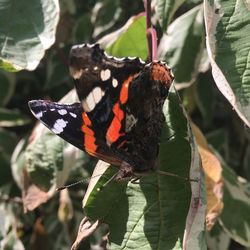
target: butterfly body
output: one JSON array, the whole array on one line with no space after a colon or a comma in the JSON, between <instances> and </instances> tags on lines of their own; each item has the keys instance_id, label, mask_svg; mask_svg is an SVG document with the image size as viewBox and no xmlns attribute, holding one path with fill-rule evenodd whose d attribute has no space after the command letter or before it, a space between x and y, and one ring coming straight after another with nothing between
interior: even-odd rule
<instances>
[{"instance_id":1,"label":"butterfly body","mask_svg":"<svg viewBox=\"0 0 250 250\"><path fill-rule=\"evenodd\" d=\"M164 119L162 111L163 104L167 96L169 88L173 79L171 71L164 62L153 62L147 65L138 58L132 59L127 58L121 59L108 56L105 53L98 45L83 45L73 46L70 55L70 72L75 81L75 86L80 102L70 105L60 104L48 101L36 100L28 103L34 115L52 131L75 146L100 159L101 159L120 168L116 177L117 180L129 178L142 175L146 172L153 169L157 158L159 139Z\"/></svg>"}]
</instances>

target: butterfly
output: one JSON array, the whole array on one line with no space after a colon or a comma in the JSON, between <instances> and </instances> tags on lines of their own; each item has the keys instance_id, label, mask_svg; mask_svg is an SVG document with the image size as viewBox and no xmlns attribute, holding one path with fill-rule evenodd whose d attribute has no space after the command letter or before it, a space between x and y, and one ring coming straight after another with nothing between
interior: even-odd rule
<instances>
[{"instance_id":1,"label":"butterfly","mask_svg":"<svg viewBox=\"0 0 250 250\"><path fill-rule=\"evenodd\" d=\"M164 121L164 116L162 112L163 103L167 97L171 84L174 78L170 68L164 62L156 61L147 64L138 58L118 58L107 55L103 49L97 44L84 44L73 46L70 53L69 64L69 70L71 75L74 79L76 90L80 101L72 104L62 104L45 100L33 100L29 102L29 106L34 116L53 132L68 142L91 155L107 162L119 168L115 180L121 180L143 175L147 172L154 169L158 153L159 141L161 131Z\"/></svg>"}]
</instances>

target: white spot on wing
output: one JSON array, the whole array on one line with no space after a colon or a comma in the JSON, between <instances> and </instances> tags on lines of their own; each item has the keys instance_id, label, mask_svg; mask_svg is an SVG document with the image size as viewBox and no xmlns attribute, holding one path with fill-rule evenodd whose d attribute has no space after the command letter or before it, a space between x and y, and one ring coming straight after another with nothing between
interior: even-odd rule
<instances>
[{"instance_id":1,"label":"white spot on wing","mask_svg":"<svg viewBox=\"0 0 250 250\"><path fill-rule=\"evenodd\" d=\"M91 111L89 106L88 105L86 101L86 99L82 101L82 106L84 110L84 111L89 112Z\"/></svg>"},{"instance_id":2,"label":"white spot on wing","mask_svg":"<svg viewBox=\"0 0 250 250\"><path fill-rule=\"evenodd\" d=\"M92 92L90 92L86 98L82 101L83 109L87 112L89 112L93 110L95 106L95 102L93 94L93 90Z\"/></svg>"},{"instance_id":3,"label":"white spot on wing","mask_svg":"<svg viewBox=\"0 0 250 250\"><path fill-rule=\"evenodd\" d=\"M67 110L65 109L60 109L62 110L58 110L58 113L61 115L66 115L67 114Z\"/></svg>"},{"instance_id":4,"label":"white spot on wing","mask_svg":"<svg viewBox=\"0 0 250 250\"><path fill-rule=\"evenodd\" d=\"M63 133L63 131L66 126L68 122L62 119L58 119L58 121L57 119L52 129L50 130L56 134L60 134L62 131Z\"/></svg>"},{"instance_id":5,"label":"white spot on wing","mask_svg":"<svg viewBox=\"0 0 250 250\"><path fill-rule=\"evenodd\" d=\"M104 70L101 70L100 75L101 80L104 81L108 80L109 79L111 75L111 71L108 69Z\"/></svg>"},{"instance_id":6,"label":"white spot on wing","mask_svg":"<svg viewBox=\"0 0 250 250\"><path fill-rule=\"evenodd\" d=\"M87 112L88 112L92 111L95 107L101 100L104 95L104 91L99 87L95 87L82 102L83 109Z\"/></svg>"},{"instance_id":7,"label":"white spot on wing","mask_svg":"<svg viewBox=\"0 0 250 250\"><path fill-rule=\"evenodd\" d=\"M43 112L41 111L39 112L36 114L35 113L36 118L40 119L43 115Z\"/></svg>"},{"instance_id":8,"label":"white spot on wing","mask_svg":"<svg viewBox=\"0 0 250 250\"><path fill-rule=\"evenodd\" d=\"M139 59L140 63L145 64L145 60L144 62L140 57Z\"/></svg>"},{"instance_id":9,"label":"white spot on wing","mask_svg":"<svg viewBox=\"0 0 250 250\"><path fill-rule=\"evenodd\" d=\"M114 57L115 60L119 61L123 61L127 58L123 57L121 58L115 57Z\"/></svg>"},{"instance_id":10,"label":"white spot on wing","mask_svg":"<svg viewBox=\"0 0 250 250\"><path fill-rule=\"evenodd\" d=\"M95 65L94 70L97 71L98 69L97 65L96 67Z\"/></svg>"},{"instance_id":11,"label":"white spot on wing","mask_svg":"<svg viewBox=\"0 0 250 250\"><path fill-rule=\"evenodd\" d=\"M71 112L68 113L74 118L78 117L77 116L77 115Z\"/></svg>"},{"instance_id":12,"label":"white spot on wing","mask_svg":"<svg viewBox=\"0 0 250 250\"><path fill-rule=\"evenodd\" d=\"M95 104L99 103L102 98L102 91L100 87L96 87L92 92L94 97L95 103Z\"/></svg>"},{"instance_id":13,"label":"white spot on wing","mask_svg":"<svg viewBox=\"0 0 250 250\"><path fill-rule=\"evenodd\" d=\"M112 81L112 85L115 89L118 85L118 83L117 79L113 78Z\"/></svg>"},{"instance_id":14,"label":"white spot on wing","mask_svg":"<svg viewBox=\"0 0 250 250\"><path fill-rule=\"evenodd\" d=\"M88 49L89 48L93 48L96 44L87 44Z\"/></svg>"},{"instance_id":15,"label":"white spot on wing","mask_svg":"<svg viewBox=\"0 0 250 250\"><path fill-rule=\"evenodd\" d=\"M126 127L125 131L128 132L132 129L133 126L137 123L137 119L131 114L126 114Z\"/></svg>"}]
</instances>

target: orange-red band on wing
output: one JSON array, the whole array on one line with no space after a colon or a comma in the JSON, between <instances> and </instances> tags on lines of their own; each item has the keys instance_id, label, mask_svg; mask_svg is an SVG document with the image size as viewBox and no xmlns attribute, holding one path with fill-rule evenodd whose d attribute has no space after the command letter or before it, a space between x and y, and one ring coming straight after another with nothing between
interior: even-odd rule
<instances>
[{"instance_id":1,"label":"orange-red band on wing","mask_svg":"<svg viewBox=\"0 0 250 250\"><path fill-rule=\"evenodd\" d=\"M82 132L85 134L92 136L94 136L94 131L85 125L83 125L82 128Z\"/></svg>"},{"instance_id":2,"label":"orange-red band on wing","mask_svg":"<svg viewBox=\"0 0 250 250\"><path fill-rule=\"evenodd\" d=\"M122 110L120 105L127 103L128 97L129 86L135 76L135 75L128 77L123 84L120 93L119 102L116 103L113 107L114 118L113 119L107 131L106 138L107 142L108 142L111 144L117 141L120 137L125 135L125 133L120 133L120 132L122 125L122 120L124 119L125 115L123 110ZM126 141L122 142L125 143L125 142Z\"/></svg>"},{"instance_id":3,"label":"orange-red band on wing","mask_svg":"<svg viewBox=\"0 0 250 250\"><path fill-rule=\"evenodd\" d=\"M122 120L123 120L125 116L124 112L121 108L120 105L126 103L128 99L128 94L129 86L135 76L134 74L133 76L129 76L123 84L120 93L119 102L114 105L112 110L114 114L114 117L107 131L106 136L106 140L111 144L118 140L120 137L125 135L125 133L120 133L120 132L122 125ZM83 112L82 115L83 122L82 131L84 134L84 147L87 152L92 155L96 155L97 146L95 142L95 137L94 132L91 128L92 123L88 116L86 112ZM121 146L124 143L122 142Z\"/></svg>"},{"instance_id":4,"label":"orange-red band on wing","mask_svg":"<svg viewBox=\"0 0 250 250\"><path fill-rule=\"evenodd\" d=\"M83 112L82 115L83 120L83 124L81 129L84 134L84 147L87 153L89 153L91 155L95 156L95 153L97 149L97 145L95 143L94 131L89 127L92 123L87 114L85 113L87 112Z\"/></svg>"},{"instance_id":5,"label":"orange-red band on wing","mask_svg":"<svg viewBox=\"0 0 250 250\"><path fill-rule=\"evenodd\" d=\"M121 135L120 130L122 126L121 122L124 118L124 113L122 109L121 111L120 105L121 104L117 103L113 106L113 109L114 117L107 131L106 137L107 141L111 144L119 139L119 137L124 135L124 133L122 133Z\"/></svg>"},{"instance_id":6,"label":"orange-red band on wing","mask_svg":"<svg viewBox=\"0 0 250 250\"><path fill-rule=\"evenodd\" d=\"M120 100L121 104L125 104L127 102L128 96L128 92L129 86L132 81L134 76L129 76L127 80L126 80L122 86L120 94Z\"/></svg>"},{"instance_id":7,"label":"orange-red band on wing","mask_svg":"<svg viewBox=\"0 0 250 250\"><path fill-rule=\"evenodd\" d=\"M95 154L97 147L95 143L95 137L87 134L85 134L84 139L84 145L86 152L93 156L95 156Z\"/></svg>"},{"instance_id":8,"label":"orange-red band on wing","mask_svg":"<svg viewBox=\"0 0 250 250\"><path fill-rule=\"evenodd\" d=\"M84 123L86 126L90 126L92 123L88 116L86 112L83 112L82 114L82 118L84 122Z\"/></svg>"},{"instance_id":9,"label":"orange-red band on wing","mask_svg":"<svg viewBox=\"0 0 250 250\"><path fill-rule=\"evenodd\" d=\"M119 121L122 121L124 117L124 113L122 109L121 111L120 105L121 104L117 103L113 106L113 112L116 117L117 117Z\"/></svg>"}]
</instances>

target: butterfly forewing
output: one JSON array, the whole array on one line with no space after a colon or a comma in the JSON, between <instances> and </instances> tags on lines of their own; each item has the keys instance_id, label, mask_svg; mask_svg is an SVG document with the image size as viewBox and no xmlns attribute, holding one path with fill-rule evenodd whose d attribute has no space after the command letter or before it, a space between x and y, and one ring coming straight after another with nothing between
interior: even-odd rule
<instances>
[{"instance_id":1,"label":"butterfly forewing","mask_svg":"<svg viewBox=\"0 0 250 250\"><path fill-rule=\"evenodd\" d=\"M121 144L125 138L125 114L126 112L124 104L128 94L128 87L134 78L142 69L146 64L138 58L132 59L127 58L121 59L113 57L107 56L105 52L97 45L91 45L85 44L83 45L76 45L71 49L70 58L70 71L72 76L75 80L75 84L77 92L83 108L92 122L93 128L96 132L95 136L109 145L118 140Z\"/></svg>"},{"instance_id":2,"label":"butterfly forewing","mask_svg":"<svg viewBox=\"0 0 250 250\"><path fill-rule=\"evenodd\" d=\"M95 137L94 132L90 129L84 129L89 126L88 122L86 118L86 113L84 112L80 103L75 103L70 105L66 104L61 104L49 101L39 100L34 100L29 102L29 106L34 116L38 119L47 127L54 133L81 150L88 152L89 154L112 164L117 165L121 165L121 160L111 154L110 149L102 141L98 141Z\"/></svg>"},{"instance_id":3,"label":"butterfly forewing","mask_svg":"<svg viewBox=\"0 0 250 250\"><path fill-rule=\"evenodd\" d=\"M29 101L29 106L34 116L38 119L47 127L53 132L80 149L82 149L83 139L83 133L81 132L82 122L81 115L82 117L82 108L80 103L76 103L69 105L61 104L49 101L39 100Z\"/></svg>"}]
</instances>

